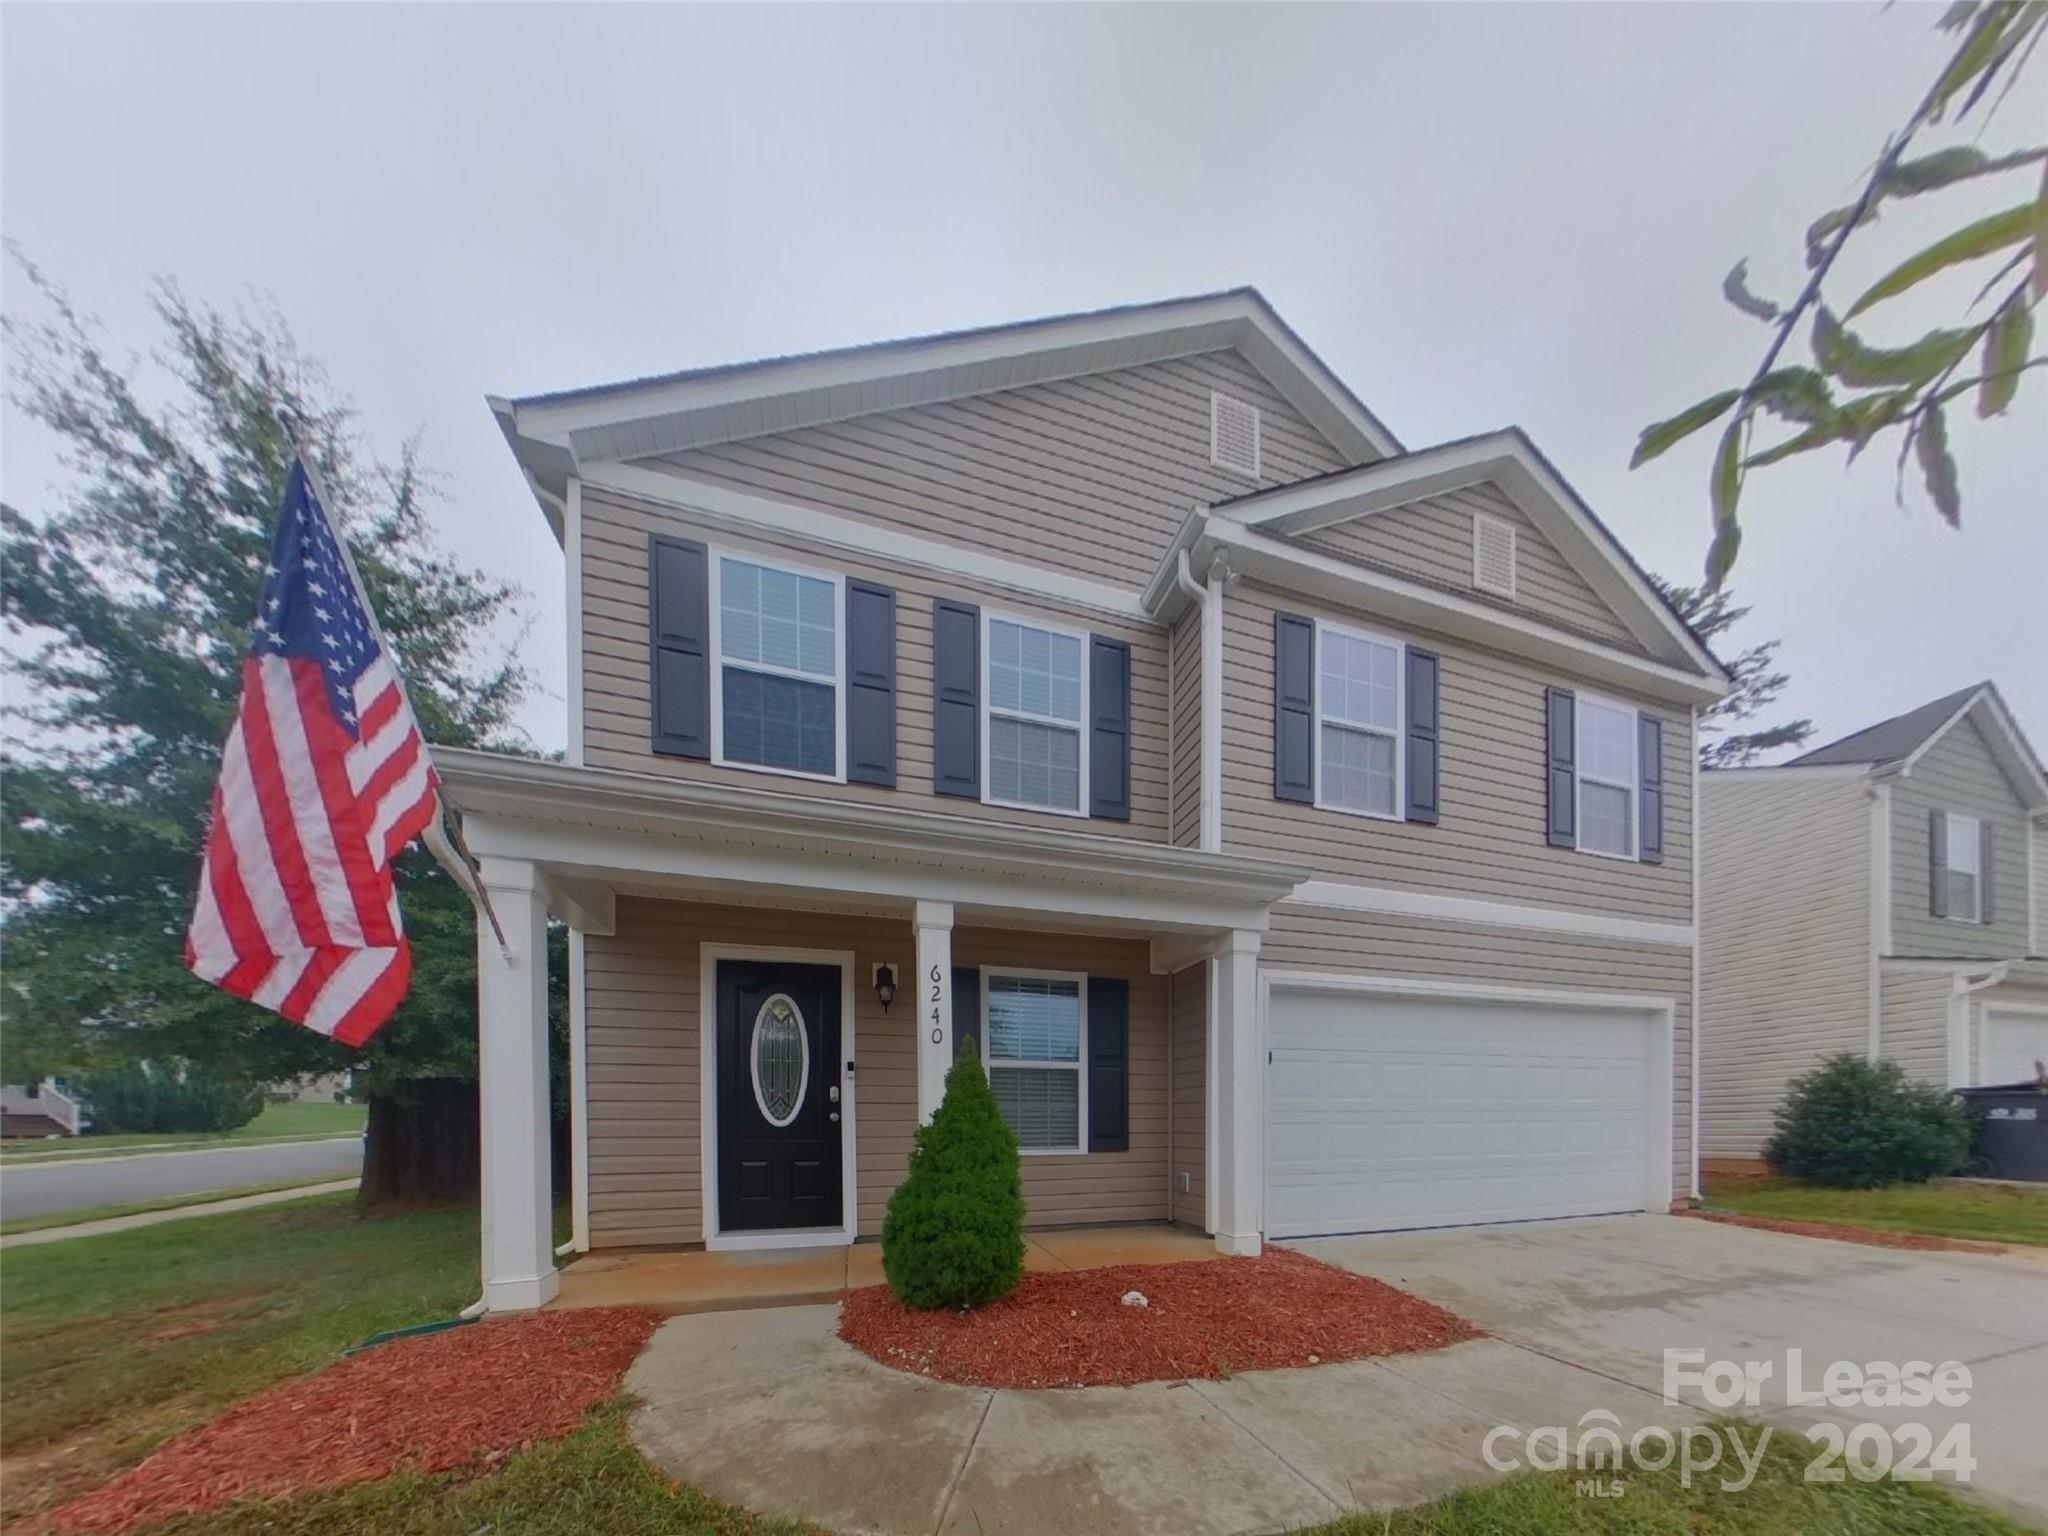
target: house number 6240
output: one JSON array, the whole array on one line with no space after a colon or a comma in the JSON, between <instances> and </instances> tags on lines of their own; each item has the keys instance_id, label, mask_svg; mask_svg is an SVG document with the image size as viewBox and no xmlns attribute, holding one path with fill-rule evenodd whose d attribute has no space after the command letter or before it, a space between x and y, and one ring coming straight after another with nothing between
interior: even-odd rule
<instances>
[{"instance_id":1,"label":"house number 6240","mask_svg":"<svg viewBox=\"0 0 2048 1536\"><path fill-rule=\"evenodd\" d=\"M934 1045L942 1044L944 1038L941 1006L943 1002L943 975L940 967L935 963L930 970L931 991L930 995L932 1028L930 1039Z\"/></svg>"}]
</instances>

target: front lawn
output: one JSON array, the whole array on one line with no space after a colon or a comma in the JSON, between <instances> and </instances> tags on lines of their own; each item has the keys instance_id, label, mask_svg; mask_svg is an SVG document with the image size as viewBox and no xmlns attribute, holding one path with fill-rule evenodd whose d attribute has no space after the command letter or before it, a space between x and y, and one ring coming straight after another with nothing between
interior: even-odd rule
<instances>
[{"instance_id":1,"label":"front lawn","mask_svg":"<svg viewBox=\"0 0 2048 1536\"><path fill-rule=\"evenodd\" d=\"M1941 1180L1869 1190L1838 1190L1786 1178L1712 1179L1702 1203L1704 1209L1755 1217L1872 1228L1952 1239L2048 1246L2048 1186L2022 1187L1957 1180Z\"/></svg>"}]
</instances>

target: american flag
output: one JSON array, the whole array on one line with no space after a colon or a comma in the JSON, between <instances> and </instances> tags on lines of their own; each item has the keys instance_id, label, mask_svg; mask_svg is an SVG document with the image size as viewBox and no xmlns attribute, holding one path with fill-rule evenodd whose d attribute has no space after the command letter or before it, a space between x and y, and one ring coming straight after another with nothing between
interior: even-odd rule
<instances>
[{"instance_id":1,"label":"american flag","mask_svg":"<svg viewBox=\"0 0 2048 1536\"><path fill-rule=\"evenodd\" d=\"M408 700L304 465L293 463L243 673L240 711L225 748L186 955L193 972L234 994L350 1045L361 1045L387 1020L407 993L411 966L391 866L398 852L439 819L438 782Z\"/></svg>"}]
</instances>

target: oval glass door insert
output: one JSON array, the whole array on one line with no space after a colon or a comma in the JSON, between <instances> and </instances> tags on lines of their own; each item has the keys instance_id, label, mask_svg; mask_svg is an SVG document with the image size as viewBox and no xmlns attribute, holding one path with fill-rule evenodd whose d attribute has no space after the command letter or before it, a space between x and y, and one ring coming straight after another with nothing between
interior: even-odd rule
<instances>
[{"instance_id":1,"label":"oval glass door insert","mask_svg":"<svg viewBox=\"0 0 2048 1536\"><path fill-rule=\"evenodd\" d=\"M753 1026L750 1053L751 1080L758 1107L769 1123L779 1129L792 1123L804 1099L809 1067L808 1037L801 1014L789 996L776 993L761 1006Z\"/></svg>"}]
</instances>

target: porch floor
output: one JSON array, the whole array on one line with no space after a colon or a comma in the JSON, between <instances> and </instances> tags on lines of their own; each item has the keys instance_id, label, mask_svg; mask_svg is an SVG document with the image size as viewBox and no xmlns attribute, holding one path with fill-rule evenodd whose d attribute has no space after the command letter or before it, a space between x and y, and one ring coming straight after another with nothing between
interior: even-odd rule
<instances>
[{"instance_id":1,"label":"porch floor","mask_svg":"<svg viewBox=\"0 0 2048 1536\"><path fill-rule=\"evenodd\" d=\"M561 1270L559 1294L549 1305L558 1308L640 1305L678 1314L813 1304L839 1300L850 1291L884 1282L879 1242L863 1241L850 1246L732 1251L598 1251L577 1259ZM1122 1265L1201 1261L1220 1256L1211 1239L1189 1229L1161 1224L1027 1232L1025 1262L1027 1271L1076 1270Z\"/></svg>"}]
</instances>

